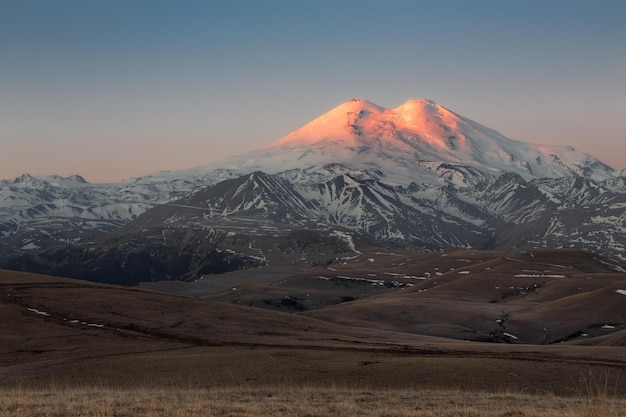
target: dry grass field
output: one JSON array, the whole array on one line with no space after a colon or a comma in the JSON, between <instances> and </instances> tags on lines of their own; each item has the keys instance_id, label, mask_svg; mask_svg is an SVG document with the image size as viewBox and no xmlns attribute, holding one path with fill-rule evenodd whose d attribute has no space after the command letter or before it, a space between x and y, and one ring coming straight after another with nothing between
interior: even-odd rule
<instances>
[{"instance_id":1,"label":"dry grass field","mask_svg":"<svg viewBox=\"0 0 626 417\"><path fill-rule=\"evenodd\" d=\"M505 392L490 393L446 390L442 391L407 389L394 390L384 389L352 389L341 387L325 388L270 386L257 388L245 387L236 387L205 389L185 387L150 389L121 389L93 387L50 389L5 389L0 392L0 416L22 417L40 416L51 417L248 417L266 416L339 417L530 417L617 417L626 415L626 401L603 397L564 398L551 395L533 396L525 394Z\"/></svg>"},{"instance_id":2,"label":"dry grass field","mask_svg":"<svg viewBox=\"0 0 626 417\"><path fill-rule=\"evenodd\" d=\"M486 261L504 278L526 279L510 267L521 262L504 260L499 255L471 263L470 253L456 254L447 274L435 275L439 283L423 282L426 291L408 287L363 292L362 283L348 287L343 280L313 280L301 274L276 287L285 289L303 282L315 283L320 299L330 300L337 295L363 293L361 299L297 313L276 305L261 309L240 304L145 290L0 270L0 417L7 416L312 416L626 416L626 347L619 343L625 296L614 290L623 288L623 274L610 274L588 259L577 258L580 265L561 269L569 281L544 275L540 291L507 297L507 308L512 308L511 328L525 337L521 319L525 310L549 317L550 311L565 312L578 328L590 321L602 323L610 316L614 329L598 329L581 343L580 338L552 344L480 343L445 337L440 329L433 336L407 330L416 323L399 321L401 310L413 309L412 317L420 317L417 311L428 304L419 294L430 293L433 316L445 321L454 316L476 317L484 298L498 295L492 276L479 278L478 268L484 271ZM409 266L415 275L443 267L433 257ZM408 274L406 266L389 263L382 266L385 272ZM363 264L344 264L342 274L365 271ZM446 298L465 299L456 305L456 312L447 316L442 313L453 305ZM555 318L551 326L567 328L568 316ZM487 308L486 320L492 321L492 311ZM564 266L566 259L560 259L556 265ZM458 274L463 267L471 273Z\"/></svg>"}]
</instances>

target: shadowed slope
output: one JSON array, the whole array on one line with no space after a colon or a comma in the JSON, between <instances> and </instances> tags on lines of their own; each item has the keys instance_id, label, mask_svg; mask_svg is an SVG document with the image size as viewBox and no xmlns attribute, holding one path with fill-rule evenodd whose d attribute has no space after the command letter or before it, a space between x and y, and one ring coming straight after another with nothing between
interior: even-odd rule
<instances>
[{"instance_id":1,"label":"shadowed slope","mask_svg":"<svg viewBox=\"0 0 626 417\"><path fill-rule=\"evenodd\" d=\"M468 262L460 268L452 267L440 270L439 274L414 286L385 294L306 313L307 315L338 323L412 333L479 341L544 344L566 341L582 344L624 343L626 320L623 306L626 301L626 274L618 271L623 267L583 252L546 250L495 258L487 255L485 260L480 260L480 252L458 251L449 253L449 258L464 259Z\"/></svg>"}]
</instances>

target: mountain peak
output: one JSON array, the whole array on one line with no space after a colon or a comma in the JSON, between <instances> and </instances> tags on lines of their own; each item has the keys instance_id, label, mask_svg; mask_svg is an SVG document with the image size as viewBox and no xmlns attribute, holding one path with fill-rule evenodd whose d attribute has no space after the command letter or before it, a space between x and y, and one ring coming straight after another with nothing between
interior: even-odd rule
<instances>
[{"instance_id":1,"label":"mountain peak","mask_svg":"<svg viewBox=\"0 0 626 417\"><path fill-rule=\"evenodd\" d=\"M354 98L342 103L280 139L258 150L226 161L218 166L239 171L260 170L271 173L337 164L353 169L375 170L382 173L388 183L396 184L425 183L441 183L441 179L424 167L424 162L438 162L471 168L488 177L496 177L505 172L514 172L525 178L579 176L605 178L610 169L589 155L556 146L535 145L510 139L491 129L457 114L429 99L411 99L392 109L388 109L361 98Z\"/></svg>"},{"instance_id":2,"label":"mountain peak","mask_svg":"<svg viewBox=\"0 0 626 417\"><path fill-rule=\"evenodd\" d=\"M384 113L386 109L367 100L358 98L353 98L335 107L279 140L269 145L267 148L302 146L310 146L316 143L329 141L338 142L344 142L351 137L351 132L354 128L356 121L361 119L368 118L373 115L375 118Z\"/></svg>"},{"instance_id":3,"label":"mountain peak","mask_svg":"<svg viewBox=\"0 0 626 417\"><path fill-rule=\"evenodd\" d=\"M446 109L433 100L425 98L415 99L410 99L403 103L399 106L391 110L376 104L366 99L360 98L352 98L334 108L331 112L336 111L348 111L375 110L376 113L392 112L399 113L424 113L422 112L436 113Z\"/></svg>"},{"instance_id":4,"label":"mountain peak","mask_svg":"<svg viewBox=\"0 0 626 417\"><path fill-rule=\"evenodd\" d=\"M357 113L366 112L369 114L383 113L386 109L385 108L374 103L368 100L360 98L353 98L337 106L329 111L320 117L327 116L332 117L336 115L340 116L345 113Z\"/></svg>"},{"instance_id":5,"label":"mountain peak","mask_svg":"<svg viewBox=\"0 0 626 417\"><path fill-rule=\"evenodd\" d=\"M426 109L430 111L436 111L440 107L437 103L430 99L424 98L420 99L410 99L405 102L396 108L397 111L401 109L405 111L409 111L421 108Z\"/></svg>"},{"instance_id":6,"label":"mountain peak","mask_svg":"<svg viewBox=\"0 0 626 417\"><path fill-rule=\"evenodd\" d=\"M451 111L429 99L412 99L389 111L393 116L397 129L419 132L423 139L435 136L446 139L449 135L446 133L457 129L462 122L462 119Z\"/></svg>"},{"instance_id":7,"label":"mountain peak","mask_svg":"<svg viewBox=\"0 0 626 417\"><path fill-rule=\"evenodd\" d=\"M22 184L47 183L53 185L57 185L60 183L78 183L85 184L88 182L81 176L76 174L65 177L55 174L47 176L34 176L28 173L25 173L11 181L15 184Z\"/></svg>"},{"instance_id":8,"label":"mountain peak","mask_svg":"<svg viewBox=\"0 0 626 417\"><path fill-rule=\"evenodd\" d=\"M372 106L380 109L384 109L383 108L368 100L363 98L351 98L345 102L340 105L341 106L343 105L359 107L368 107Z\"/></svg>"},{"instance_id":9,"label":"mountain peak","mask_svg":"<svg viewBox=\"0 0 626 417\"><path fill-rule=\"evenodd\" d=\"M28 173L25 173L20 176L16 178L15 177L14 183L24 183L29 182L33 180L33 176Z\"/></svg>"}]
</instances>

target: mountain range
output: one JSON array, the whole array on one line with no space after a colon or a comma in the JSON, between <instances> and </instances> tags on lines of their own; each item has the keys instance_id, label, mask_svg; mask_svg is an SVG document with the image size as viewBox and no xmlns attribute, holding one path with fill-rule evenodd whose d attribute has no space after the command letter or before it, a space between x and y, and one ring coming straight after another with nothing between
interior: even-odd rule
<instances>
[{"instance_id":1,"label":"mountain range","mask_svg":"<svg viewBox=\"0 0 626 417\"><path fill-rule=\"evenodd\" d=\"M115 184L90 184L80 177L34 177L26 174L14 180L0 182L0 265L10 268L124 284L164 280L196 280L205 275L256 267L328 264L378 248L401 247L433 252L452 247L522 251L543 248L582 249L626 261L626 172L615 170L593 157L567 146L546 146L515 141L428 100L411 100L391 110L365 100L352 98L268 146L221 162L186 170L160 173Z\"/></svg>"}]
</instances>

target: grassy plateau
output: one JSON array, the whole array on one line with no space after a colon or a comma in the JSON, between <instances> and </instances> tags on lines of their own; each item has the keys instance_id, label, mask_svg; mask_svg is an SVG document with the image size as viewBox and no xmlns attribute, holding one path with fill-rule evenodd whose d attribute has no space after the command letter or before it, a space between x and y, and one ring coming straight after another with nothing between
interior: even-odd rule
<instances>
[{"instance_id":1,"label":"grassy plateau","mask_svg":"<svg viewBox=\"0 0 626 417\"><path fill-rule=\"evenodd\" d=\"M508 417L521 416L626 416L625 274L608 270L590 257L557 255L510 258L502 254L449 253L439 259L414 257L412 262L394 254L393 265L371 255L366 261L298 275L203 293L200 282L194 284L194 296L134 287L121 287L12 271L0 271L0 417L193 416L488 416ZM393 278L393 286L382 281L384 274Z\"/></svg>"}]
</instances>

